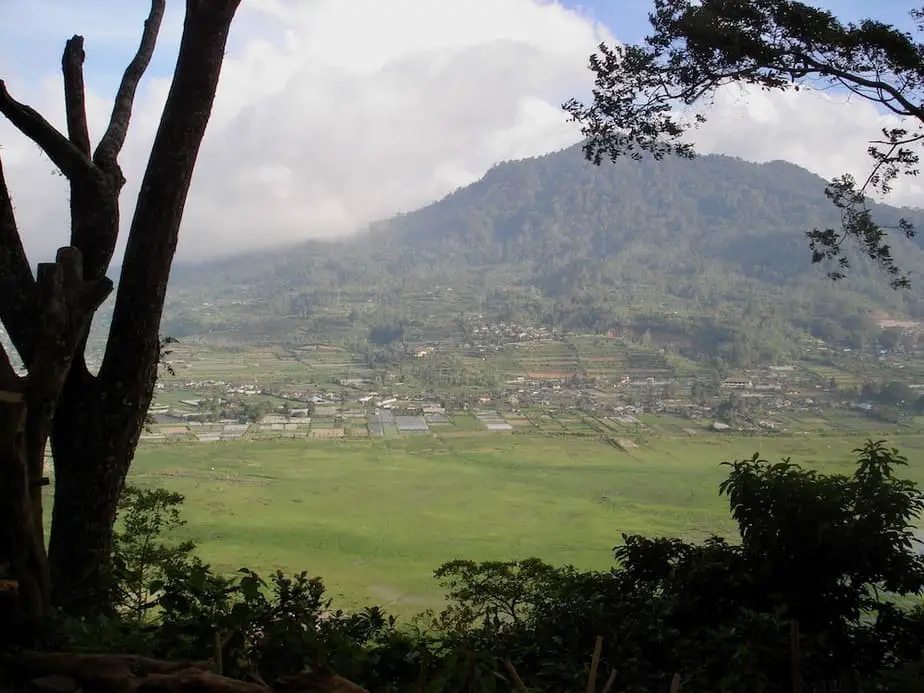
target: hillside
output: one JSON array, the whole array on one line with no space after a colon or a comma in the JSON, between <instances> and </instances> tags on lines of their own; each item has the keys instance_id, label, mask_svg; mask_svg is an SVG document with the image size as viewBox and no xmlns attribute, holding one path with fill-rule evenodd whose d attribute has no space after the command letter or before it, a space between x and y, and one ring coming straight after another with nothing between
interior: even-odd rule
<instances>
[{"instance_id":1,"label":"hillside","mask_svg":"<svg viewBox=\"0 0 924 693\"><path fill-rule=\"evenodd\" d=\"M292 319L308 318L334 306L377 304L377 311L415 316L414 295L455 287L452 309L511 311L537 319L596 329L627 315L684 314L734 320L743 315L801 329L822 318L838 321L850 314L874 310L917 316L924 314L924 251L912 241L894 242L903 268L911 272L914 289L896 294L868 262L856 259L849 279L834 285L824 278L824 269L810 264L805 229L838 224L837 213L824 196L824 180L786 161L755 164L724 156L703 156L694 160L628 161L596 168L584 161L578 146L542 157L497 165L480 180L423 209L374 224L365 234L338 242L315 242L209 264L176 267L167 326L203 319L188 310L193 300L239 300L236 320L268 331L288 329ZM922 213L881 206L876 211L885 222L904 215L921 222ZM185 324L182 331L196 333L195 324Z\"/></svg>"},{"instance_id":2,"label":"hillside","mask_svg":"<svg viewBox=\"0 0 924 693\"><path fill-rule=\"evenodd\" d=\"M724 156L705 156L692 161L673 159L657 162L650 159L595 167L585 163L577 147L562 152L494 167L483 179L423 209L378 225L379 232L409 249L440 259L450 257L472 264L507 262L531 264L534 276L546 281L565 265L591 260L593 265L642 263L660 271L705 272L722 263L724 269L776 285L803 276L813 280L822 273L811 267L803 232L809 228L836 225L839 217L824 196L825 180L784 161L756 164ZM903 243L901 255L914 271L923 268L924 255L912 243ZM913 213L880 206L881 219L890 220ZM872 276L862 262L858 268L860 277Z\"/></svg>"}]
</instances>

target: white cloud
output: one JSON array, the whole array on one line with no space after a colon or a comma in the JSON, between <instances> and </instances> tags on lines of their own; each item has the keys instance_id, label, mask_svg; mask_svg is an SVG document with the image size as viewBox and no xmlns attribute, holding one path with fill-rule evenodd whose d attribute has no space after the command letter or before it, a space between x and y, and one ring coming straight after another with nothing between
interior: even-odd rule
<instances>
[{"instance_id":1,"label":"white cloud","mask_svg":"<svg viewBox=\"0 0 924 693\"><path fill-rule=\"evenodd\" d=\"M227 253L279 242L352 231L375 219L416 208L478 178L496 161L540 154L575 142L576 128L566 123L558 104L587 83L586 57L598 42L612 37L583 15L543 0L321 0L312 3L271 0L246 0L237 19L212 120L201 153L185 216L179 252L188 258ZM51 164L6 125L0 125L7 174L30 252L45 256L66 239L66 186L50 176ZM122 196L126 223L169 82L163 78L145 82L122 163L129 181ZM64 116L56 77L43 90L18 90L58 125ZM105 121L106 108L91 117L97 137Z\"/></svg>"},{"instance_id":2,"label":"white cloud","mask_svg":"<svg viewBox=\"0 0 924 693\"><path fill-rule=\"evenodd\" d=\"M191 258L230 253L281 242L352 231L373 220L418 207L478 178L497 161L541 154L575 142L579 136L558 106L565 98L585 92L591 80L585 61L597 43L613 38L586 16L545 0L245 0L234 29L210 128L199 158L181 235L180 256ZM788 159L827 176L864 169L866 140L878 133L878 114L869 104L840 105L838 97L803 94L751 95L746 101L724 94L695 138L702 150L729 153L756 160ZM67 193L64 181L51 175L52 165L5 123L0 123L4 163L32 260L47 256L67 238ZM161 76L145 81L122 161L129 182L122 196L126 228L169 81ZM14 73L9 88L38 107L57 125L64 121L59 81L53 74L35 89L16 81ZM110 106L102 94L90 97L92 134L99 137ZM920 189L904 186L895 198L912 203L920 199ZM160 64L175 46L168 40L161 44ZM178 17L168 18L167 36L176 35ZM95 46L88 34L88 66ZM108 33L123 36L117 26Z\"/></svg>"},{"instance_id":3,"label":"white cloud","mask_svg":"<svg viewBox=\"0 0 924 693\"><path fill-rule=\"evenodd\" d=\"M867 154L869 141L880 137L882 128L896 126L899 122L896 117L878 112L871 102L830 91L768 92L739 87L729 87L720 91L712 108L706 111L707 123L690 135L700 152L734 155L752 161L763 162L782 159L804 167L828 179L848 172L862 182L871 170L871 161ZM924 179L903 177L895 182L892 193L882 201L894 204L924 207Z\"/></svg>"}]
</instances>

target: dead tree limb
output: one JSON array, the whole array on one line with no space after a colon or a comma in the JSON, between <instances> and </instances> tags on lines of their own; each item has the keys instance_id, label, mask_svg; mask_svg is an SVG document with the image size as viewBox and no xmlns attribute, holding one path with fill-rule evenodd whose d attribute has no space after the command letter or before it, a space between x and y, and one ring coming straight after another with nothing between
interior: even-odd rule
<instances>
[{"instance_id":1,"label":"dead tree limb","mask_svg":"<svg viewBox=\"0 0 924 693\"><path fill-rule=\"evenodd\" d=\"M85 156L89 158L91 154L91 148L85 101L85 90L83 72L83 65L85 58L83 47L84 38L75 34L66 44L62 59L62 69L64 81L64 89L67 129L70 142Z\"/></svg>"},{"instance_id":2,"label":"dead tree limb","mask_svg":"<svg viewBox=\"0 0 924 693\"><path fill-rule=\"evenodd\" d=\"M109 124L93 155L94 162L104 170L112 174L110 167L117 166L117 157L123 147L127 134L137 87L152 58L165 9L165 0L152 0L149 16L145 21L139 48L124 73L115 98Z\"/></svg>"},{"instance_id":3,"label":"dead tree limb","mask_svg":"<svg viewBox=\"0 0 924 693\"><path fill-rule=\"evenodd\" d=\"M0 111L14 126L42 149L59 169L70 179L91 175L98 171L90 159L33 108L17 101L9 94L4 81L0 79Z\"/></svg>"},{"instance_id":4,"label":"dead tree limb","mask_svg":"<svg viewBox=\"0 0 924 693\"><path fill-rule=\"evenodd\" d=\"M27 362L32 348L35 312L33 302L35 290L35 280L31 271L26 254L19 235L14 213L12 200L5 180L1 157L0 160L0 294L3 298L0 302L0 318L23 362Z\"/></svg>"}]
</instances>

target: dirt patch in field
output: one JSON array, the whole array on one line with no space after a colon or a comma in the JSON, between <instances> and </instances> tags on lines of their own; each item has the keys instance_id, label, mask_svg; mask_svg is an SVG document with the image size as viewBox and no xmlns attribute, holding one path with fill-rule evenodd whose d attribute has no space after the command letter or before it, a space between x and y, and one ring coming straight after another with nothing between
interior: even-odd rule
<instances>
[{"instance_id":1,"label":"dirt patch in field","mask_svg":"<svg viewBox=\"0 0 924 693\"><path fill-rule=\"evenodd\" d=\"M616 441L617 445L623 450L627 452L638 448L638 445L633 441L629 439L623 438L617 438Z\"/></svg>"},{"instance_id":2,"label":"dirt patch in field","mask_svg":"<svg viewBox=\"0 0 924 693\"><path fill-rule=\"evenodd\" d=\"M313 429L311 432L311 436L315 438L322 438L326 439L331 438L340 438L344 437L344 429L340 428L323 428L319 429Z\"/></svg>"},{"instance_id":3,"label":"dirt patch in field","mask_svg":"<svg viewBox=\"0 0 924 693\"><path fill-rule=\"evenodd\" d=\"M619 357L585 357L581 360L593 363L614 363L621 362L624 360Z\"/></svg>"},{"instance_id":4,"label":"dirt patch in field","mask_svg":"<svg viewBox=\"0 0 924 693\"><path fill-rule=\"evenodd\" d=\"M162 427L159 432L165 434L180 434L189 433L189 428L185 426L171 426L167 427Z\"/></svg>"}]
</instances>

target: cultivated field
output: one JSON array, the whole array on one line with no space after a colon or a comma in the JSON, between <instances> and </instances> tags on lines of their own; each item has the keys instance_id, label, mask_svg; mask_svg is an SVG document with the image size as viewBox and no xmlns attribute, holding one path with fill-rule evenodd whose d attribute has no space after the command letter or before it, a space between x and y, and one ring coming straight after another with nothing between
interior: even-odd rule
<instances>
[{"instance_id":1,"label":"cultivated field","mask_svg":"<svg viewBox=\"0 0 924 693\"><path fill-rule=\"evenodd\" d=\"M444 561L454 558L493 559L538 556L555 563L602 568L610 564L610 550L623 532L696 538L731 529L724 499L717 497L717 485L725 473L719 462L760 452L770 460L791 455L794 460L829 471L851 471L852 452L864 439L861 431L760 438L698 432L692 436L664 419L645 436L633 438L595 433L605 422L576 415L555 420L536 417L531 427L517 420L516 433L488 432L482 427L452 425L428 435L361 439L248 440L141 446L131 475L134 483L166 487L186 494L187 534L200 544L202 556L223 571L249 566L264 572L279 568L321 575L342 605L377 602L404 614L439 604L439 595L430 573ZM892 434L889 439L911 459L908 476L924 483L924 434Z\"/></svg>"}]
</instances>

